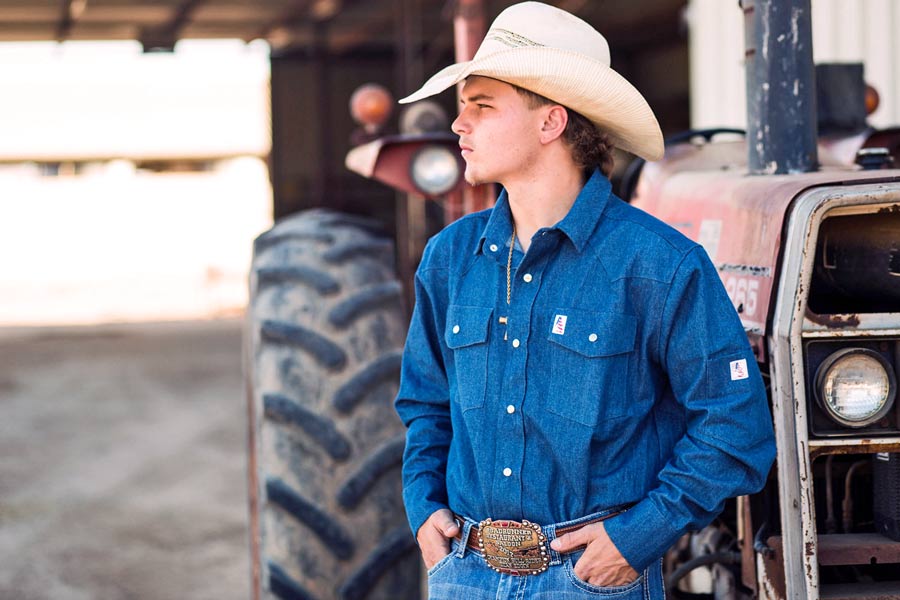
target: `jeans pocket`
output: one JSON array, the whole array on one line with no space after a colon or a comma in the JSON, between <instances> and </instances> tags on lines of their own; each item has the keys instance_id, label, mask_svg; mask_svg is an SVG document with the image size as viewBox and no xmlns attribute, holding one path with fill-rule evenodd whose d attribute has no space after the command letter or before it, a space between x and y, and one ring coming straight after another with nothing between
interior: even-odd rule
<instances>
[{"instance_id":1,"label":"jeans pocket","mask_svg":"<svg viewBox=\"0 0 900 600\"><path fill-rule=\"evenodd\" d=\"M451 550L447 555L442 558L430 568L427 572L427 577L430 578L432 577L446 566L454 558L455 552Z\"/></svg>"},{"instance_id":2,"label":"jeans pocket","mask_svg":"<svg viewBox=\"0 0 900 600\"><path fill-rule=\"evenodd\" d=\"M563 566L568 579L572 585L581 590L600 596L609 596L620 600L643 599L647 571L641 572L635 580L626 584L617 586L598 586L587 582L581 579L575 574L574 566L583 554L583 549L564 556Z\"/></svg>"}]
</instances>

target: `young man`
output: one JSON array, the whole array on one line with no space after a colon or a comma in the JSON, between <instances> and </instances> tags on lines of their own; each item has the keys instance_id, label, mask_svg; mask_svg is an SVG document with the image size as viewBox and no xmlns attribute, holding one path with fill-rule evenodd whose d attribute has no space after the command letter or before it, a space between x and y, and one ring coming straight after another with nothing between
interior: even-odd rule
<instances>
[{"instance_id":1,"label":"young man","mask_svg":"<svg viewBox=\"0 0 900 600\"><path fill-rule=\"evenodd\" d=\"M403 474L406 511L428 568L430 598L579 598L610 592L620 599L662 598L661 556L684 532L704 526L722 509L725 499L761 489L775 454L765 390L741 324L704 250L673 229L612 196L609 179L611 143L653 161L663 156L662 136L652 111L638 92L609 67L609 51L604 37L578 18L548 5L529 2L512 6L497 17L473 61L445 68L405 101L416 101L463 81L460 116L454 121L470 184L497 182L504 187L494 209L459 219L429 242L416 277L416 303L405 351L396 409L408 428Z\"/></svg>"}]
</instances>

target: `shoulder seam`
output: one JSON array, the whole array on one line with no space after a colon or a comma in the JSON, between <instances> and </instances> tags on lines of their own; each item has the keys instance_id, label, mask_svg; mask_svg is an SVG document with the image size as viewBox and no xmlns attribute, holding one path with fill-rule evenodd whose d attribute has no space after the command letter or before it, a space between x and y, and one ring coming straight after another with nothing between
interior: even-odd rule
<instances>
[{"instance_id":1,"label":"shoulder seam","mask_svg":"<svg viewBox=\"0 0 900 600\"><path fill-rule=\"evenodd\" d=\"M693 248L699 245L694 241L684 237L690 243L687 249L680 249L678 246L665 236L634 219L620 217L613 214L606 214L607 218L621 222L627 222L639 227L663 241L675 250L686 254L694 249ZM655 219L656 217L647 213L647 215ZM673 228L673 231L678 231ZM671 226L666 224L669 228ZM634 210L640 210L635 208ZM666 223L659 221L664 224Z\"/></svg>"}]
</instances>

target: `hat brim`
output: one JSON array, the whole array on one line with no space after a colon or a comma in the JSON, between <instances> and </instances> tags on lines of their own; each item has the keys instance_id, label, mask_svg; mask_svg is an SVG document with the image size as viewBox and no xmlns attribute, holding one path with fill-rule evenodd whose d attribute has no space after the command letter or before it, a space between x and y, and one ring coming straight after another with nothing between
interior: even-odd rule
<instances>
[{"instance_id":1,"label":"hat brim","mask_svg":"<svg viewBox=\"0 0 900 600\"><path fill-rule=\"evenodd\" d=\"M585 116L607 134L615 146L650 161L662 159L664 152L664 140L657 120L646 100L628 81L608 66L582 54L565 50L540 46L516 48L493 53L471 61L448 66L434 75L417 91L398 102L411 103L437 94L473 75L488 77L512 84L546 97Z\"/></svg>"}]
</instances>

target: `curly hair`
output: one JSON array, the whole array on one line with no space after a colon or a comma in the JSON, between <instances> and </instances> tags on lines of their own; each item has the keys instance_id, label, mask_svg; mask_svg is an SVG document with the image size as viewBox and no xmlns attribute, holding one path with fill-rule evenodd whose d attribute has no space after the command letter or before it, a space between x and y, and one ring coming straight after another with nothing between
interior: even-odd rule
<instances>
[{"instance_id":1,"label":"curly hair","mask_svg":"<svg viewBox=\"0 0 900 600\"><path fill-rule=\"evenodd\" d=\"M572 150L574 162L589 176L595 168L599 168L608 178L612 172L614 167L613 146L607 134L599 130L592 122L582 115L565 106L568 116L568 121L562 137ZM533 109L552 104L558 104L550 99L520 87L514 86L516 90L526 101L528 107Z\"/></svg>"}]
</instances>

